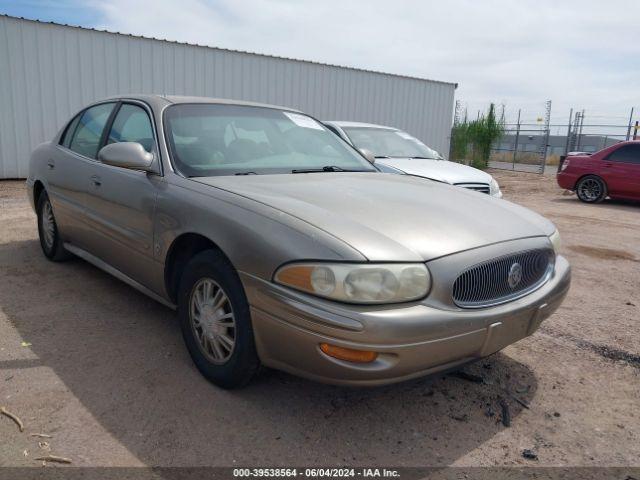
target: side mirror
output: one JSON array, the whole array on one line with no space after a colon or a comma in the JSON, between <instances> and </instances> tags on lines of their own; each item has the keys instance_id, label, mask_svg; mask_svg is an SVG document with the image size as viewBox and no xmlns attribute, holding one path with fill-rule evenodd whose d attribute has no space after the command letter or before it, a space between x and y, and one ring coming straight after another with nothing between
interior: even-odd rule
<instances>
[{"instance_id":1,"label":"side mirror","mask_svg":"<svg viewBox=\"0 0 640 480\"><path fill-rule=\"evenodd\" d=\"M372 164L374 164L376 160L375 156L372 151L369 150L364 148L362 148L358 151Z\"/></svg>"},{"instance_id":2,"label":"side mirror","mask_svg":"<svg viewBox=\"0 0 640 480\"><path fill-rule=\"evenodd\" d=\"M154 157L152 153L147 152L141 144L136 142L119 142L106 145L98 152L98 159L102 162L106 164L123 168L146 171L152 171L151 167Z\"/></svg>"}]
</instances>

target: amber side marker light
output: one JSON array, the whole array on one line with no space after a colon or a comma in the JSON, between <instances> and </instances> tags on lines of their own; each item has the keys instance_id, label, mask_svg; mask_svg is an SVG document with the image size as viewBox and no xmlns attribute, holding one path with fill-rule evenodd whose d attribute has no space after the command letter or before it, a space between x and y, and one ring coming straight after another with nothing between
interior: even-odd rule
<instances>
[{"instance_id":1,"label":"amber side marker light","mask_svg":"<svg viewBox=\"0 0 640 480\"><path fill-rule=\"evenodd\" d=\"M378 356L377 352L357 350L353 349L345 348L325 343L321 343L320 348L324 353L332 357L342 360L357 363L369 363L374 361Z\"/></svg>"}]
</instances>

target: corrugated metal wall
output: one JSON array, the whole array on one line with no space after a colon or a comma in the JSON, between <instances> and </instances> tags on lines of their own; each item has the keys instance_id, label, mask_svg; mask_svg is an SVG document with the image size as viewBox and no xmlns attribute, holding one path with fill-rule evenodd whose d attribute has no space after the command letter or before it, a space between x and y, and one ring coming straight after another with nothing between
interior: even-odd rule
<instances>
[{"instance_id":1,"label":"corrugated metal wall","mask_svg":"<svg viewBox=\"0 0 640 480\"><path fill-rule=\"evenodd\" d=\"M404 77L320 64L130 36L0 16L0 178L24 178L27 174L29 152L37 145L51 138L71 115L88 103L109 96L127 93L157 93L206 96L256 101L298 108L320 119L347 120L386 124L402 128L441 152L448 153L455 84Z\"/></svg>"}]
</instances>

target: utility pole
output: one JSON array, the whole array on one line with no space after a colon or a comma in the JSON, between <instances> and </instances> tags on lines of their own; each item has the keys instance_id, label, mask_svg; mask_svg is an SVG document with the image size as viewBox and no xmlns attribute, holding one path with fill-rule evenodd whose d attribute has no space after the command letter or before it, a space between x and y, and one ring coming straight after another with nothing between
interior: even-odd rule
<instances>
[{"instance_id":1,"label":"utility pole","mask_svg":"<svg viewBox=\"0 0 640 480\"><path fill-rule=\"evenodd\" d=\"M514 143L514 150L512 164L512 170L515 170L515 166L516 158L518 147L520 131L520 127L521 109L518 110L517 124L516 135Z\"/></svg>"},{"instance_id":2,"label":"utility pole","mask_svg":"<svg viewBox=\"0 0 640 480\"><path fill-rule=\"evenodd\" d=\"M542 139L542 143L539 148L540 162L540 171L539 173L543 174L546 166L546 159L549 140L550 132L550 122L552 101L548 100L545 104L545 115L544 119L545 125L544 133Z\"/></svg>"},{"instance_id":3,"label":"utility pole","mask_svg":"<svg viewBox=\"0 0 640 480\"><path fill-rule=\"evenodd\" d=\"M580 115L580 122L578 135L577 142L576 150L580 150L581 143L583 130L584 118L585 114L585 110L583 109Z\"/></svg>"},{"instance_id":4,"label":"utility pole","mask_svg":"<svg viewBox=\"0 0 640 480\"><path fill-rule=\"evenodd\" d=\"M577 150L577 146L578 142L577 143L581 122L581 117L582 113L580 111L576 111L574 116L573 123L570 127L570 131L569 144L567 150L569 152Z\"/></svg>"},{"instance_id":5,"label":"utility pole","mask_svg":"<svg viewBox=\"0 0 640 480\"><path fill-rule=\"evenodd\" d=\"M629 118L628 127L626 137L626 141L629 141L630 139L631 132L633 119L634 109L632 106Z\"/></svg>"},{"instance_id":6,"label":"utility pole","mask_svg":"<svg viewBox=\"0 0 640 480\"><path fill-rule=\"evenodd\" d=\"M565 147L565 153L564 151L565 157L569 151L570 142L571 134L571 128L573 117L573 107L572 109L571 107L569 116L567 133Z\"/></svg>"}]
</instances>

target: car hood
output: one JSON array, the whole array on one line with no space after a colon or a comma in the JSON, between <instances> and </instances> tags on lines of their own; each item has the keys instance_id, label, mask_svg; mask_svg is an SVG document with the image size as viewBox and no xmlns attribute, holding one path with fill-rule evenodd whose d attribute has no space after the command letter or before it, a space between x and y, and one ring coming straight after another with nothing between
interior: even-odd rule
<instances>
[{"instance_id":1,"label":"car hood","mask_svg":"<svg viewBox=\"0 0 640 480\"><path fill-rule=\"evenodd\" d=\"M376 160L376 163L381 163L398 169L410 175L420 176L451 184L462 183L480 183L489 184L492 177L487 173L475 168L461 164L444 160L419 159L403 158L382 158Z\"/></svg>"},{"instance_id":2,"label":"car hood","mask_svg":"<svg viewBox=\"0 0 640 480\"><path fill-rule=\"evenodd\" d=\"M328 172L303 174L228 176L200 178L195 180L251 199L303 220L345 242L371 261L425 261L453 253L503 241L552 234L555 228L548 220L518 205L463 189L424 179L402 175L375 173Z\"/></svg>"}]
</instances>

